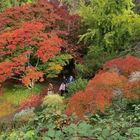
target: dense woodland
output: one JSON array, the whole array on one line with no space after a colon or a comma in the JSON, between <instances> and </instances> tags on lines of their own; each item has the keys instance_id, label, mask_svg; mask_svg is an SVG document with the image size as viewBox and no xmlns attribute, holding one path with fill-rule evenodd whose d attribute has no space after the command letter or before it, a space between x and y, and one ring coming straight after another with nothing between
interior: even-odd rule
<instances>
[{"instance_id":1,"label":"dense woodland","mask_svg":"<svg viewBox=\"0 0 140 140\"><path fill-rule=\"evenodd\" d=\"M140 140L140 0L46 0L1 0L0 5L0 140ZM75 78L71 81L61 82L65 76L67 77L72 76ZM63 83L65 87L64 94L62 94L60 88Z\"/></svg>"}]
</instances>

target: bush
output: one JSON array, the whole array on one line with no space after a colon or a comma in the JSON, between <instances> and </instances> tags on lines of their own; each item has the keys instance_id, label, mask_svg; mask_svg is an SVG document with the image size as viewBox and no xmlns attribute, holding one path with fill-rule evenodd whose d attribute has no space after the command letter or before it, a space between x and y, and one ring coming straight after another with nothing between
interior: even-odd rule
<instances>
[{"instance_id":1,"label":"bush","mask_svg":"<svg viewBox=\"0 0 140 140\"><path fill-rule=\"evenodd\" d=\"M68 93L69 96L77 92L77 91L84 90L88 82L88 80L80 78L78 79L73 82L69 84L68 85L68 92L69 94Z\"/></svg>"},{"instance_id":2,"label":"bush","mask_svg":"<svg viewBox=\"0 0 140 140\"><path fill-rule=\"evenodd\" d=\"M40 93L39 95L35 95L31 96L26 100L21 101L20 105L18 109L20 110L25 109L29 107L35 107L35 108L39 106L42 102L43 97Z\"/></svg>"},{"instance_id":3,"label":"bush","mask_svg":"<svg viewBox=\"0 0 140 140\"><path fill-rule=\"evenodd\" d=\"M14 119L15 121L22 122L27 122L31 120L35 117L34 108L26 108L28 109L23 110L18 113L15 114Z\"/></svg>"},{"instance_id":4,"label":"bush","mask_svg":"<svg viewBox=\"0 0 140 140\"><path fill-rule=\"evenodd\" d=\"M104 52L106 51L102 48L97 47L99 46L93 46L89 47L89 49L87 55L85 55L84 59L85 63L83 64L76 64L76 71L77 77L88 78L92 78L95 73L101 68L102 68L103 64L107 61L120 56L121 56L125 55L120 53L119 54L117 53L110 53Z\"/></svg>"},{"instance_id":5,"label":"bush","mask_svg":"<svg viewBox=\"0 0 140 140\"><path fill-rule=\"evenodd\" d=\"M45 96L45 97L42 104L43 107L47 107L48 108L52 111L60 111L64 108L64 104L63 99L62 97L56 94L55 95Z\"/></svg>"}]
</instances>

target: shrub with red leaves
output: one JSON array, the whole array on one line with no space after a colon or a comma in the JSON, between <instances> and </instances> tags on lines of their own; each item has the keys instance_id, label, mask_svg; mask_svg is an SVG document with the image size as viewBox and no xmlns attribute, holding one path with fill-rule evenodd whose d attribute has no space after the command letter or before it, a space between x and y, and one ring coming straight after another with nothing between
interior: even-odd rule
<instances>
[{"instance_id":1,"label":"shrub with red leaves","mask_svg":"<svg viewBox=\"0 0 140 140\"><path fill-rule=\"evenodd\" d=\"M82 92L82 91L77 93L71 97L67 105L65 113L68 115L70 115L75 112L77 116L81 118L81 119L84 118L85 115L89 113L93 113L93 114L97 112L98 111L104 112L105 108L109 106L111 104L112 96L113 96L112 92L107 92L99 90L96 90L92 92L84 91L86 92Z\"/></svg>"},{"instance_id":2,"label":"shrub with red leaves","mask_svg":"<svg viewBox=\"0 0 140 140\"><path fill-rule=\"evenodd\" d=\"M34 96L30 96L29 99L27 99L21 102L19 108L17 109L21 110L29 107L35 107L39 106L42 102L43 97L40 95L32 95Z\"/></svg>"},{"instance_id":3,"label":"shrub with red leaves","mask_svg":"<svg viewBox=\"0 0 140 140\"><path fill-rule=\"evenodd\" d=\"M139 81L129 82L125 85L123 93L124 97L128 98L130 100L136 100L140 99L140 79Z\"/></svg>"},{"instance_id":4,"label":"shrub with red leaves","mask_svg":"<svg viewBox=\"0 0 140 140\"><path fill-rule=\"evenodd\" d=\"M102 72L104 73L100 73L96 75L95 76L91 81L90 79L90 82L88 84L86 89L91 90L89 89L97 90L95 89L99 90L97 89L102 90L112 90L112 89L117 87L118 88L124 87L123 86L127 81L127 79L125 77L114 72Z\"/></svg>"},{"instance_id":5,"label":"shrub with red leaves","mask_svg":"<svg viewBox=\"0 0 140 140\"><path fill-rule=\"evenodd\" d=\"M124 58L118 58L108 61L104 64L104 69L107 70L105 69L110 69L114 67L117 67L120 71L121 73L127 76L128 76L131 72L140 71L140 60L137 58L133 56L128 56Z\"/></svg>"},{"instance_id":6,"label":"shrub with red leaves","mask_svg":"<svg viewBox=\"0 0 140 140\"><path fill-rule=\"evenodd\" d=\"M139 81L136 77L133 78L137 80L132 80L130 82L129 78L128 80L129 74L136 71L140 71L140 61L137 57L129 56L125 58L119 58L108 61L104 66L104 70L98 72L100 73L96 74L94 78L90 80L85 90L77 93L71 97L67 105L66 110L66 114L70 115L75 112L78 117L83 118L88 113L95 113L98 111L104 112L106 108L110 106L113 100L114 94L114 89L118 89L121 90L123 96L129 99L129 100L133 100L140 99L140 79ZM122 73L119 73L116 68L114 70L114 66L121 70ZM109 71L105 72L106 69L109 69ZM132 74L135 76L137 75L135 74L136 75ZM132 75L131 77L131 79L132 79ZM120 75L123 74L125 75ZM124 77L127 76L128 76L128 77Z\"/></svg>"},{"instance_id":7,"label":"shrub with red leaves","mask_svg":"<svg viewBox=\"0 0 140 140\"><path fill-rule=\"evenodd\" d=\"M83 118L84 114L89 112L91 111L90 108L90 104L93 100L93 98L92 94L87 94L84 92L81 91L77 93L72 96L69 101L65 112L67 115L71 115L73 113L77 113L75 114L81 118Z\"/></svg>"}]
</instances>

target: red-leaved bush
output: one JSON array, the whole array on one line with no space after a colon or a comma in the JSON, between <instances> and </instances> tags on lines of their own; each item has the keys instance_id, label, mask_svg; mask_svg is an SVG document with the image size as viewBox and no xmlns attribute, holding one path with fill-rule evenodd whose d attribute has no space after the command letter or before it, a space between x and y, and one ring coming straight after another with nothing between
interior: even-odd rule
<instances>
[{"instance_id":1,"label":"red-leaved bush","mask_svg":"<svg viewBox=\"0 0 140 140\"><path fill-rule=\"evenodd\" d=\"M81 118L83 117L83 115L89 112L91 112L91 106L90 102L91 104L93 100L93 98L92 94L87 94L83 91L81 91L77 93L71 97L67 106L66 111L65 111L67 115L71 115L73 113L77 113L75 114Z\"/></svg>"},{"instance_id":2,"label":"red-leaved bush","mask_svg":"<svg viewBox=\"0 0 140 140\"><path fill-rule=\"evenodd\" d=\"M104 112L107 106L108 107L112 104L113 98L117 93L114 94L114 91L117 89L121 90L122 96L130 100L135 100L140 99L140 80L130 81L129 76L132 72L139 71L140 71L140 62L138 58L131 56L129 56L125 58L119 58L111 60L105 63L104 68L105 69L101 71L97 74L96 74L94 78L90 80L85 90L77 93L71 97L67 105L66 110L66 114L70 115L75 112L78 117L83 118L88 113L97 113L97 111L98 111ZM122 72L118 72L118 68L120 71ZM134 77L134 80L138 78ZM107 68L109 70L106 72ZM131 79L133 78L131 75ZM135 74L136 75L132 74L135 76L137 75Z\"/></svg>"},{"instance_id":3,"label":"red-leaved bush","mask_svg":"<svg viewBox=\"0 0 140 140\"><path fill-rule=\"evenodd\" d=\"M42 102L44 97L46 96L48 92L48 88L44 88L38 95L33 95L29 97L29 98L22 101L21 101L18 109L20 110L25 109L29 107L35 107L35 108L39 106Z\"/></svg>"},{"instance_id":4,"label":"red-leaved bush","mask_svg":"<svg viewBox=\"0 0 140 140\"><path fill-rule=\"evenodd\" d=\"M17 109L21 110L29 107L35 107L39 106L42 102L43 97L40 95L34 95L32 96L31 96L27 99L21 102L19 108Z\"/></svg>"},{"instance_id":5,"label":"red-leaved bush","mask_svg":"<svg viewBox=\"0 0 140 140\"><path fill-rule=\"evenodd\" d=\"M99 90L96 90L92 92L85 91L81 91L72 96L70 99L65 112L68 115L70 115L75 112L77 116L78 116L82 119L84 116L85 115L89 113L96 113L98 111L104 112L105 108L109 106L111 103L112 98L113 94L109 91L107 92Z\"/></svg>"},{"instance_id":6,"label":"red-leaved bush","mask_svg":"<svg viewBox=\"0 0 140 140\"><path fill-rule=\"evenodd\" d=\"M140 79L139 81L129 82L124 86L124 88L123 93L124 97L128 98L130 100L135 100L140 99Z\"/></svg>"},{"instance_id":7,"label":"red-leaved bush","mask_svg":"<svg viewBox=\"0 0 140 140\"><path fill-rule=\"evenodd\" d=\"M96 74L95 77L91 80L89 82L86 89L88 89L88 91L91 90L97 90L95 89L99 90L103 90L107 91L105 90L111 90L112 92L113 88L119 88L123 87L123 86L127 81L127 79L125 77L114 72L104 72L102 73Z\"/></svg>"},{"instance_id":8,"label":"red-leaved bush","mask_svg":"<svg viewBox=\"0 0 140 140\"><path fill-rule=\"evenodd\" d=\"M128 56L124 58L118 58L108 61L104 64L104 69L107 70L105 69L110 69L114 67L114 66L118 68L122 74L123 74L127 76L132 72L136 71L140 71L140 59L137 58L133 56Z\"/></svg>"},{"instance_id":9,"label":"red-leaved bush","mask_svg":"<svg viewBox=\"0 0 140 140\"><path fill-rule=\"evenodd\" d=\"M76 114L76 115L82 118L86 113L90 113L91 112L95 113L98 111L104 112L105 108L111 105L111 103L113 96L113 89L116 88L122 88L123 86L127 81L127 80L125 77L113 72L103 72L105 73L100 73L95 76L92 80L90 80L85 90L86 91L76 93L75 95L70 98L72 99L70 99L66 109L66 113L69 115L73 113L74 111Z\"/></svg>"}]
</instances>

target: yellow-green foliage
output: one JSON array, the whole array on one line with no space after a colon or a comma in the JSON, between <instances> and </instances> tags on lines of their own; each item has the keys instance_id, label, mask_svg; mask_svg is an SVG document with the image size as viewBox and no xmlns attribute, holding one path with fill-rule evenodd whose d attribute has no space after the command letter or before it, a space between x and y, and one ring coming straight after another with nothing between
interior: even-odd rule
<instances>
[{"instance_id":1,"label":"yellow-green foliage","mask_svg":"<svg viewBox=\"0 0 140 140\"><path fill-rule=\"evenodd\" d=\"M27 3L31 3L37 0L0 0L0 11L2 11L7 8L15 7L16 6L20 6Z\"/></svg>"},{"instance_id":2,"label":"yellow-green foliage","mask_svg":"<svg viewBox=\"0 0 140 140\"><path fill-rule=\"evenodd\" d=\"M42 65L39 66L39 69L45 72L46 74L47 72L46 77L49 78L57 77L59 73L63 70L64 66L66 66L68 63L69 65L69 63L72 58L73 57L69 54L60 54L62 55L58 55L51 59L46 63Z\"/></svg>"},{"instance_id":3,"label":"yellow-green foliage","mask_svg":"<svg viewBox=\"0 0 140 140\"><path fill-rule=\"evenodd\" d=\"M63 109L64 106L63 97L62 97L57 94L53 94L55 95L45 96L45 97L43 101L42 106L45 107L49 108L53 111L58 111L59 109L59 111Z\"/></svg>"},{"instance_id":4,"label":"yellow-green foliage","mask_svg":"<svg viewBox=\"0 0 140 140\"><path fill-rule=\"evenodd\" d=\"M86 26L85 27L84 33L80 36L80 41L84 41L87 42L87 46L89 46L89 49L84 57L85 58L84 65L77 65L78 73L79 74L83 76L83 78L89 78L107 61L113 58L123 56L129 53L133 55L134 53L139 51L135 50L134 45L139 39L140 41L140 15L137 14L133 12L133 9L134 5L132 1L133 0L91 0L88 4L84 2L86 0L81 0L80 12L79 12L82 19L82 20ZM135 54L138 56L139 53Z\"/></svg>"},{"instance_id":5,"label":"yellow-green foliage","mask_svg":"<svg viewBox=\"0 0 140 140\"><path fill-rule=\"evenodd\" d=\"M139 39L140 31L140 15L135 14L133 11L134 3L133 5L132 0L91 0L90 4L88 5L83 2L81 2L80 14L84 22L87 26L87 31L84 35L80 36L82 41L83 39L92 45L97 46L103 48L109 52L114 52L127 49L133 44L133 42Z\"/></svg>"}]
</instances>

